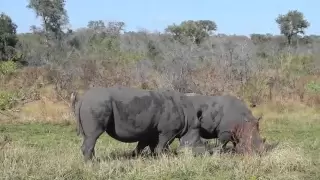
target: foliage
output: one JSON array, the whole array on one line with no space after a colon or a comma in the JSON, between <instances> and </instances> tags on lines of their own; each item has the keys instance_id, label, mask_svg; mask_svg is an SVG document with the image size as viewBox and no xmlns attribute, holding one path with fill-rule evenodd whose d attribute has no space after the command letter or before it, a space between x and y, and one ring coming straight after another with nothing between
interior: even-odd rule
<instances>
[{"instance_id":1,"label":"foliage","mask_svg":"<svg viewBox=\"0 0 320 180\"><path fill-rule=\"evenodd\" d=\"M184 21L179 25L169 25L165 30L165 31L173 34L176 39L180 39L180 41L183 37L187 37L191 39L193 43L199 44L214 31L218 30L217 29L217 25L214 21L206 20L192 21L194 20L187 20L189 21Z\"/></svg>"},{"instance_id":2,"label":"foliage","mask_svg":"<svg viewBox=\"0 0 320 180\"><path fill-rule=\"evenodd\" d=\"M93 85L99 85L108 86L116 84L139 87L146 87L155 89L162 88L167 88L182 92L193 92L211 95L230 93L257 103L281 97L283 99L294 99L298 96L305 97L309 95L305 90L301 79L311 76L315 76L320 69L319 57L320 39L317 35L303 36L298 33L292 37L292 41L295 45L287 46L287 37L283 35L261 34L254 33L249 37L238 35L213 34L217 29L216 23L211 20L186 20L177 25L170 25L166 28L164 33L143 30L135 32L125 30L125 23L120 21L108 22L101 20L92 20L88 22L87 27L66 31L65 27L68 23L67 11L64 9L65 1L59 0L48 1L30 0L28 5L43 21L43 27L31 27L32 32L18 35L19 41L15 48L19 51L16 56L28 62L30 67L37 66L42 70L36 73L14 73L18 77L15 81L12 75L7 77L1 81L14 81L7 84L22 87L21 84L29 86L42 79L55 87L55 92L59 100L67 100L68 94L76 88L85 89ZM291 21L288 14L282 17L281 24L285 27L287 22L285 17ZM14 70L9 70L10 64L6 64L4 72L9 74ZM291 31L295 33L299 31Z\"/></svg>"},{"instance_id":3,"label":"foliage","mask_svg":"<svg viewBox=\"0 0 320 180\"><path fill-rule=\"evenodd\" d=\"M105 28L105 23L101 20L97 20L99 21L89 21L87 27L91 29L97 30Z\"/></svg>"},{"instance_id":4,"label":"foliage","mask_svg":"<svg viewBox=\"0 0 320 180\"><path fill-rule=\"evenodd\" d=\"M3 91L0 90L0 110L5 110L13 108L18 102L18 99L17 98L19 97L18 93L15 92Z\"/></svg>"},{"instance_id":5,"label":"foliage","mask_svg":"<svg viewBox=\"0 0 320 180\"><path fill-rule=\"evenodd\" d=\"M306 86L306 88L309 92L320 93L320 84L314 81L309 82Z\"/></svg>"},{"instance_id":6,"label":"foliage","mask_svg":"<svg viewBox=\"0 0 320 180\"><path fill-rule=\"evenodd\" d=\"M3 13L1 13L0 16L0 61L5 61L9 60L14 59L16 52L15 47L18 41L18 39L16 33L17 26L12 20L10 17Z\"/></svg>"},{"instance_id":7,"label":"foliage","mask_svg":"<svg viewBox=\"0 0 320 180\"><path fill-rule=\"evenodd\" d=\"M259 45L269 41L271 41L272 37L272 35L270 34L265 35L263 34L251 34L250 37L252 41L255 45Z\"/></svg>"},{"instance_id":8,"label":"foliage","mask_svg":"<svg viewBox=\"0 0 320 180\"><path fill-rule=\"evenodd\" d=\"M265 98L263 93L268 88L267 84L266 79L262 79L257 76L255 77L253 77L240 87L239 95L240 93L241 95L241 97L246 100L253 104L260 104L263 100Z\"/></svg>"},{"instance_id":9,"label":"foliage","mask_svg":"<svg viewBox=\"0 0 320 180\"><path fill-rule=\"evenodd\" d=\"M17 63L16 63L12 61L6 61L4 62L0 62L0 74L7 75L14 73L17 69Z\"/></svg>"},{"instance_id":10,"label":"foliage","mask_svg":"<svg viewBox=\"0 0 320 180\"><path fill-rule=\"evenodd\" d=\"M69 21L67 13L65 9L64 8L65 4L65 0L29 0L29 5L28 3L27 7L35 11L37 17L41 16L43 23L43 27L49 39L52 38L59 40L61 40L63 36L64 32L63 33L64 26L66 26L67 25ZM53 34L53 37L50 37L51 33Z\"/></svg>"},{"instance_id":11,"label":"foliage","mask_svg":"<svg viewBox=\"0 0 320 180\"><path fill-rule=\"evenodd\" d=\"M285 60L287 60L284 71L285 70L289 71L292 73L296 75L302 76L300 75L305 75L309 74L312 70L312 66L314 59L310 56L293 56L285 58Z\"/></svg>"},{"instance_id":12,"label":"foliage","mask_svg":"<svg viewBox=\"0 0 320 180\"><path fill-rule=\"evenodd\" d=\"M276 23L278 23L280 30L281 34L285 35L286 36L288 40L288 44L291 44L292 40L293 37L299 34L304 34L306 27L307 29L310 25L310 24L304 17L303 13L302 13L297 10L290 10L287 14L283 15L280 14L276 19Z\"/></svg>"}]
</instances>

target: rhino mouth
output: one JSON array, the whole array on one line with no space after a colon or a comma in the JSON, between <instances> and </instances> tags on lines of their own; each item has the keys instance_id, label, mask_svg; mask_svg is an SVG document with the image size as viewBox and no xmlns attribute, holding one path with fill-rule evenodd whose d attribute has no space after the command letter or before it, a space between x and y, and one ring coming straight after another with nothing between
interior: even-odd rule
<instances>
[{"instance_id":1,"label":"rhino mouth","mask_svg":"<svg viewBox=\"0 0 320 180\"><path fill-rule=\"evenodd\" d=\"M260 154L260 156L270 152L276 148L279 144L279 141L271 143L269 143L265 142L265 139L261 147L255 150L256 151L259 156Z\"/></svg>"},{"instance_id":2,"label":"rhino mouth","mask_svg":"<svg viewBox=\"0 0 320 180\"><path fill-rule=\"evenodd\" d=\"M278 146L280 142L278 141L276 142L274 142L270 144L269 143L265 143L264 147L264 151L267 152L269 152L273 150Z\"/></svg>"},{"instance_id":3,"label":"rhino mouth","mask_svg":"<svg viewBox=\"0 0 320 180\"><path fill-rule=\"evenodd\" d=\"M241 142L237 144L235 149L235 153L240 154L256 154L261 156L262 155L266 153L270 152L276 148L279 144L280 143L279 141L271 143L267 143L266 140L266 138L262 138L261 142L257 144L250 144L252 145L242 142L241 144Z\"/></svg>"}]
</instances>

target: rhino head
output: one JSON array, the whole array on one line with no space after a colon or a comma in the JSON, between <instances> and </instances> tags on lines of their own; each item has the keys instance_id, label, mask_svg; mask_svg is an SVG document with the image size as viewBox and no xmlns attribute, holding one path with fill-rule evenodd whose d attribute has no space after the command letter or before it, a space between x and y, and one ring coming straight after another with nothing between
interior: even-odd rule
<instances>
[{"instance_id":1,"label":"rhino head","mask_svg":"<svg viewBox=\"0 0 320 180\"><path fill-rule=\"evenodd\" d=\"M252 116L250 119L246 117L244 122L241 127L241 129L237 131L238 140L238 144L236 146L236 152L243 154L251 154L256 153L261 155L264 152L269 151L276 147L279 143L271 144L266 143L266 138L262 138L260 134L259 124L262 117L256 118Z\"/></svg>"}]
</instances>

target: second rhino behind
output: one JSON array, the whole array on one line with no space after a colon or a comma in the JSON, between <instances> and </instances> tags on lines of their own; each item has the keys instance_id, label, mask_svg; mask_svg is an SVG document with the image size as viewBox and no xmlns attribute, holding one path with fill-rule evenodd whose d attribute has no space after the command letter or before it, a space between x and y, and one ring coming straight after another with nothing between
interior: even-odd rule
<instances>
[{"instance_id":1,"label":"second rhino behind","mask_svg":"<svg viewBox=\"0 0 320 180\"><path fill-rule=\"evenodd\" d=\"M192 93L187 93L188 99L190 99L195 107L203 110L203 113L201 123L200 135L202 138L209 139L218 138L222 145L220 150L224 151L228 142L232 141L235 150L239 153L251 153L256 152L260 153L267 149L272 147L265 143L265 139L261 138L259 130L259 121L262 117L255 118L250 110L243 101L233 96L228 95L218 96L211 96L199 95Z\"/></svg>"},{"instance_id":2,"label":"second rhino behind","mask_svg":"<svg viewBox=\"0 0 320 180\"><path fill-rule=\"evenodd\" d=\"M129 143L139 142L133 154L139 154L148 145L152 152L161 153L175 138L179 138L182 146L202 146L199 133L200 123L199 119L202 117L202 110L197 111L184 94L173 91L158 91L144 90L133 88L118 86L116 87L94 87L89 89L78 101L74 95L72 102L78 125L78 131L83 137L82 152L86 161L92 158L96 141L103 132L105 132L118 141Z\"/></svg>"}]
</instances>

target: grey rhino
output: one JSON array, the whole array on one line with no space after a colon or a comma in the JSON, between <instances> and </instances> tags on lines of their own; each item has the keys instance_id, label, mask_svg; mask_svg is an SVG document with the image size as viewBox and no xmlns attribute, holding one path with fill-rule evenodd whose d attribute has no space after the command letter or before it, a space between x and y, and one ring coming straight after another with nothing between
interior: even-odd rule
<instances>
[{"instance_id":1,"label":"grey rhino","mask_svg":"<svg viewBox=\"0 0 320 180\"><path fill-rule=\"evenodd\" d=\"M266 139L260 137L259 122L263 116L256 118L253 116L252 112L246 105L243 101L239 99L234 96L227 95L217 96L210 96L202 95L191 93L184 94L191 100L195 108L199 108L203 111L201 123L200 134L201 138L209 139L218 138L221 144L220 150L225 152L227 143L231 141L233 144L234 150L239 153L251 153L256 152L261 153L265 150L269 150L275 147L278 143L271 145L265 143Z\"/></svg>"},{"instance_id":2,"label":"grey rhino","mask_svg":"<svg viewBox=\"0 0 320 180\"><path fill-rule=\"evenodd\" d=\"M77 97L77 93L73 93L71 97L71 103L76 117L78 134L83 135L83 143L81 148L85 161L92 159L94 155L94 149L96 141L104 131L113 138L119 141L127 143L139 142L132 154L140 154L143 149L148 145L152 153L156 152L158 154L162 152L172 143L175 138L179 138L181 143L181 147L191 146L198 147L203 145L199 135L200 121L202 110L196 111L191 103L184 94L173 91L159 91L145 90L120 86L112 87L93 87L83 94L81 99Z\"/></svg>"}]
</instances>

